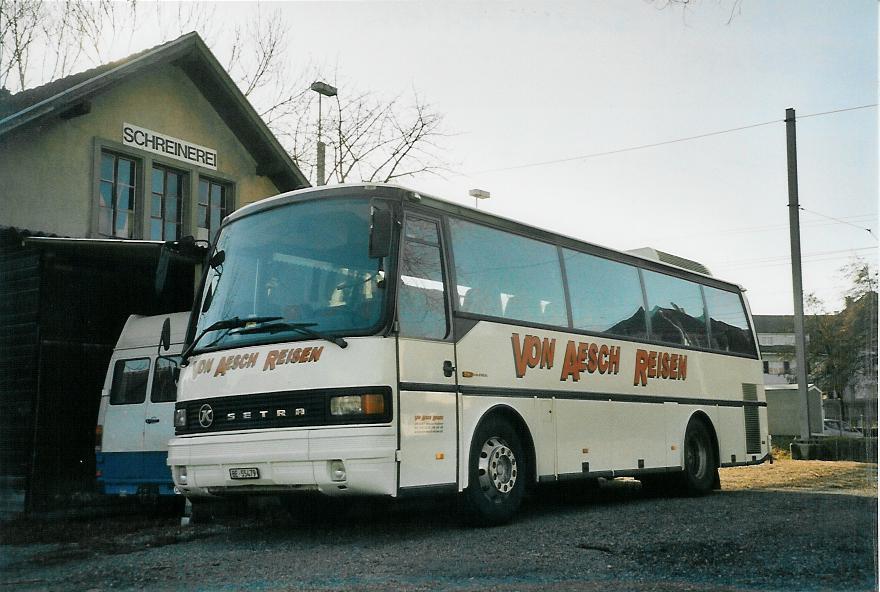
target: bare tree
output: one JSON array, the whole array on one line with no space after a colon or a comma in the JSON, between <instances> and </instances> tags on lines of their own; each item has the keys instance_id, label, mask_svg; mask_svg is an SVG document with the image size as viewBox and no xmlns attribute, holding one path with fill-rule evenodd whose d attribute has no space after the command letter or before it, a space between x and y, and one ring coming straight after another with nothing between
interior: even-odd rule
<instances>
[{"instance_id":1,"label":"bare tree","mask_svg":"<svg viewBox=\"0 0 880 592\"><path fill-rule=\"evenodd\" d=\"M338 100L337 134L334 167L331 172L340 183L349 180L353 174L362 180L388 182L396 179L426 173L437 174L448 169L440 157L441 148L437 143L445 134L442 127L444 118L413 92L413 102L407 106L402 106L399 97L384 103L370 96L362 97L344 107Z\"/></svg>"},{"instance_id":2,"label":"bare tree","mask_svg":"<svg viewBox=\"0 0 880 592\"><path fill-rule=\"evenodd\" d=\"M644 0L653 5L661 11L671 6L677 7L681 9L683 19L686 15L688 10L700 3L700 0ZM743 0L714 0L718 5L729 4L729 11L727 24L730 24L741 12Z\"/></svg>"},{"instance_id":3,"label":"bare tree","mask_svg":"<svg viewBox=\"0 0 880 592\"><path fill-rule=\"evenodd\" d=\"M44 8L43 0L0 0L0 86L5 87L11 83L16 84L19 89L25 88L32 47L39 31L39 25Z\"/></svg>"},{"instance_id":4,"label":"bare tree","mask_svg":"<svg viewBox=\"0 0 880 592\"><path fill-rule=\"evenodd\" d=\"M155 31L157 44L195 29L215 52L241 90L306 175L314 179L317 136L316 94L309 90L310 82L323 78L317 68L307 65L292 69L297 61L291 50L289 30L279 8L267 9L259 3L252 5L250 18L233 22L216 18L215 7L203 3L149 4L135 0L120 5L111 0L51 2L46 0L0 0L0 86L21 91L32 82L43 83L107 61L107 48L114 42L129 40L135 28ZM337 182L362 181L386 182L413 175L442 173L448 168L442 157L443 117L415 92L407 102L399 96L387 100L374 91L361 91L342 84L339 97L325 108L325 140L330 150L328 178ZM33 58L39 54L39 68Z\"/></svg>"},{"instance_id":5,"label":"bare tree","mask_svg":"<svg viewBox=\"0 0 880 592\"><path fill-rule=\"evenodd\" d=\"M119 12L127 6L134 6L133 1L126 5L107 0L68 0L62 3L40 0L0 0L0 86L17 90L26 89L33 80L40 83L66 76L85 63L92 65L106 61L106 56L102 50L107 44L107 39L114 36L120 23Z\"/></svg>"},{"instance_id":6,"label":"bare tree","mask_svg":"<svg viewBox=\"0 0 880 592\"><path fill-rule=\"evenodd\" d=\"M333 83L341 89L332 104L323 108L323 141L329 146L327 179L339 183L356 181L389 182L402 178L428 174L439 175L449 171L449 165L444 159L442 141L449 134L444 130L443 117L414 91L408 102L400 96L385 100L375 92L354 90L350 85ZM310 91L291 102L292 110L298 116L267 120L301 170L310 178L314 178L316 170L317 123L316 95ZM314 79L324 79L317 74Z\"/></svg>"}]
</instances>

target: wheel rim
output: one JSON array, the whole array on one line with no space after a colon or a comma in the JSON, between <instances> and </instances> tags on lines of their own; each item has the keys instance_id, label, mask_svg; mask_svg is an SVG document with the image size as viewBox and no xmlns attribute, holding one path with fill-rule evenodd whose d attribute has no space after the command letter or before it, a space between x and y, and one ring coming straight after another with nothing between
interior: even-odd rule
<instances>
[{"instance_id":1,"label":"wheel rim","mask_svg":"<svg viewBox=\"0 0 880 592\"><path fill-rule=\"evenodd\" d=\"M688 437L685 457L686 467L690 475L699 480L703 479L708 471L709 459L709 454L708 447L700 434L693 434Z\"/></svg>"},{"instance_id":2,"label":"wheel rim","mask_svg":"<svg viewBox=\"0 0 880 592\"><path fill-rule=\"evenodd\" d=\"M481 449L478 470L480 487L484 495L492 501L500 501L513 490L517 480L517 460L512 450L504 440L496 436L487 439Z\"/></svg>"}]
</instances>

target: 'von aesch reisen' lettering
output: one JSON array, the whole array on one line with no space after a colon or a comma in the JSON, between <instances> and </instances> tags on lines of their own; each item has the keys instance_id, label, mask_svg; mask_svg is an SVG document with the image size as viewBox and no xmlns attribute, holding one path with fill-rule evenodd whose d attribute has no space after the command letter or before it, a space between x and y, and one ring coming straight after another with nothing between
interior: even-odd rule
<instances>
[{"instance_id":1,"label":"'von aesch reisen' lettering","mask_svg":"<svg viewBox=\"0 0 880 592\"><path fill-rule=\"evenodd\" d=\"M578 342L570 340L566 346L560 378L560 381L579 381L582 373L618 374L620 365L620 347L600 343ZM515 333L511 337L515 369L517 378L523 378L529 368L551 369L554 363L556 340L527 335L521 340L520 335Z\"/></svg>"},{"instance_id":2,"label":"'von aesch reisen' lettering","mask_svg":"<svg viewBox=\"0 0 880 592\"><path fill-rule=\"evenodd\" d=\"M649 379L687 380L687 355L639 349L636 352L633 386L646 386Z\"/></svg>"}]
</instances>

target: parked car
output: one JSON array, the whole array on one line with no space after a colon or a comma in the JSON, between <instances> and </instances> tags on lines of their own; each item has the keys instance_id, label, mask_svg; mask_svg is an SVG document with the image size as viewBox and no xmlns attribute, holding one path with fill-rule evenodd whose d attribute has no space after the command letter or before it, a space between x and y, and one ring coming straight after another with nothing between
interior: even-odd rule
<instances>
[{"instance_id":1,"label":"parked car","mask_svg":"<svg viewBox=\"0 0 880 592\"><path fill-rule=\"evenodd\" d=\"M822 433L814 433L813 436L826 437L835 437L856 438L860 438L864 436L862 432L855 428L845 421L834 419L825 419L823 422L823 429Z\"/></svg>"}]
</instances>

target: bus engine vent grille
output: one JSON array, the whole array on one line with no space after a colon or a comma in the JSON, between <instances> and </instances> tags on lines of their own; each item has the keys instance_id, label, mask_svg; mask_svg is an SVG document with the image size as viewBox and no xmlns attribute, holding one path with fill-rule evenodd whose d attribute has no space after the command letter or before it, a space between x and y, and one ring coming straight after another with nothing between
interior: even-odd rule
<instances>
[{"instance_id":1,"label":"bus engine vent grille","mask_svg":"<svg viewBox=\"0 0 880 592\"><path fill-rule=\"evenodd\" d=\"M746 445L746 450L747 454L757 454L761 452L761 437L759 413L759 409L757 405L744 405L744 414ZM742 383L743 400L746 402L758 402L757 388L757 384L747 383Z\"/></svg>"}]
</instances>

